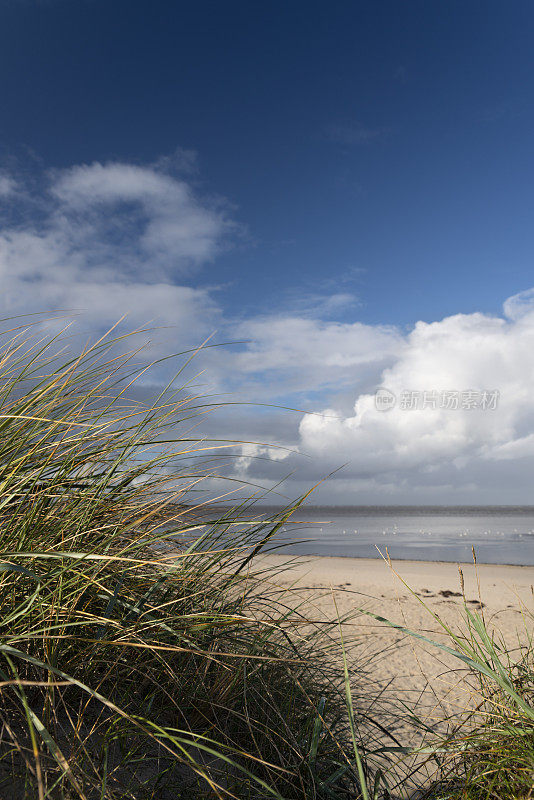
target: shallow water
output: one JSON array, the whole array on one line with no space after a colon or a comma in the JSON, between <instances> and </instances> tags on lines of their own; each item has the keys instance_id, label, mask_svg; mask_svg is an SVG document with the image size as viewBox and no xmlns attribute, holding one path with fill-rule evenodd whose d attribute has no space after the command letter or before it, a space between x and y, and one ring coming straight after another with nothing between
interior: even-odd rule
<instances>
[{"instance_id":1,"label":"shallow water","mask_svg":"<svg viewBox=\"0 0 534 800\"><path fill-rule=\"evenodd\" d=\"M375 558L379 555L377 548L384 552L386 547L392 559L429 560L456 562L472 562L473 546L479 563L534 565L534 507L489 507L483 508L461 507L328 507L308 506L295 512L294 518L299 520L299 525L286 525L280 541L286 543L282 549L298 554L311 554L330 556Z\"/></svg>"}]
</instances>

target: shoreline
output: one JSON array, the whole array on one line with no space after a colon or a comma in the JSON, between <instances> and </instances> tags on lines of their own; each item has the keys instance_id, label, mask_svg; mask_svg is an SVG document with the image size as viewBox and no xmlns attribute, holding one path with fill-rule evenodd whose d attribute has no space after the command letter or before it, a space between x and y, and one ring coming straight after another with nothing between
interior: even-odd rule
<instances>
[{"instance_id":1,"label":"shoreline","mask_svg":"<svg viewBox=\"0 0 534 800\"><path fill-rule=\"evenodd\" d=\"M289 547L287 551L281 549L271 555L275 557L279 555L292 559L336 559L353 561L384 562L384 559L379 557L373 558L367 556L339 555L326 555L315 553L299 554L290 552ZM396 557L391 559L392 563L411 564L439 564L466 567L474 565L474 561L462 561L456 560L452 561L441 559L415 559ZM519 564L504 562L490 562L479 560L477 557L476 566L481 567L501 567L523 569L530 569L534 570L534 564Z\"/></svg>"}]
</instances>

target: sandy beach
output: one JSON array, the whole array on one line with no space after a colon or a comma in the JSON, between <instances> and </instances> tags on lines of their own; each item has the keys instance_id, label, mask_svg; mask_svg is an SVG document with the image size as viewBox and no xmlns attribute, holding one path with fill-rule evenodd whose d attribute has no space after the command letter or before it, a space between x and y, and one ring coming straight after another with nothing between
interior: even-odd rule
<instances>
[{"instance_id":1,"label":"sandy beach","mask_svg":"<svg viewBox=\"0 0 534 800\"><path fill-rule=\"evenodd\" d=\"M532 587L534 583L534 567L485 564L461 564L427 561L393 561L392 568L382 559L370 559L308 556L294 557L280 554L261 557L264 562L279 566L290 563L290 568L285 570L280 577L280 582L286 585L297 583L300 587L348 589L386 600L387 606L392 600L396 606L399 600L403 600L402 606L407 614L411 607L417 608L419 604L410 591L402 583L401 578L419 595L431 598L430 605L455 602L455 595L445 596L443 592L460 592L460 581L459 568L463 573L466 599L477 603L481 600L493 614L509 607L515 608L532 603Z\"/></svg>"},{"instance_id":2,"label":"sandy beach","mask_svg":"<svg viewBox=\"0 0 534 800\"><path fill-rule=\"evenodd\" d=\"M295 593L305 604L307 614L315 619L332 619L338 609L340 615L352 613L354 618L344 625L345 634L353 641L350 660L355 686L374 684L370 693L379 688L384 699L400 697L417 711L426 724L434 728L445 714L455 714L476 704L476 695L465 680L461 663L453 656L393 629L357 610L364 609L417 632L450 643L433 614L456 630L466 630L462 622L463 598L458 565L450 563L399 561L390 566L381 559L359 559L328 557L293 557L289 566L287 555L263 556L264 562L277 567L287 565L276 579L277 586L299 590ZM462 564L466 606L484 615L485 622L503 638L509 648L516 648L526 637L533 620L524 612L533 610L534 567ZM400 738L415 737L410 727L397 720L396 729Z\"/></svg>"}]
</instances>

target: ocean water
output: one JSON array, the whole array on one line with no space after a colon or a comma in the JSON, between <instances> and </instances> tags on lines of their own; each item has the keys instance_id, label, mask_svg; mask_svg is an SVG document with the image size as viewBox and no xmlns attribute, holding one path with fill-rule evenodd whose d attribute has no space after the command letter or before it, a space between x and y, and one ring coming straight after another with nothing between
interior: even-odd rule
<instances>
[{"instance_id":1,"label":"ocean water","mask_svg":"<svg viewBox=\"0 0 534 800\"><path fill-rule=\"evenodd\" d=\"M472 547L479 563L534 565L534 507L397 507L387 506L357 507L333 507L307 506L296 511L293 518L299 523L285 526L278 541L283 552L329 556L372 558L380 557L377 548L384 553L386 548L394 560L432 560L450 562L473 562Z\"/></svg>"}]
</instances>

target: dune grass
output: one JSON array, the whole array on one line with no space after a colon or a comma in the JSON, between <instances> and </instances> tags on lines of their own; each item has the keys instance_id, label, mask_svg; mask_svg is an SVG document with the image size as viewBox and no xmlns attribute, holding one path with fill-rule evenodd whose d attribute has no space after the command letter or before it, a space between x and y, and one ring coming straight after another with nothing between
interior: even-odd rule
<instances>
[{"instance_id":1,"label":"dune grass","mask_svg":"<svg viewBox=\"0 0 534 800\"><path fill-rule=\"evenodd\" d=\"M70 357L61 348L68 342L15 332L4 339L0 355L0 607L3 621L0 639L0 795L19 798L154 798L235 797L334 798L357 797L369 775L353 765L342 695L334 672L328 626L313 626L251 571L251 555L266 547L292 513L294 505L268 521L238 526L232 514L211 516L209 503L197 501L202 481L214 477L209 444L195 433L196 422L210 405L185 387L175 391L176 380L148 405L132 399L132 384L145 370L134 365L135 354L114 355L119 347L124 353L128 340L101 341Z\"/></svg>"},{"instance_id":2,"label":"dune grass","mask_svg":"<svg viewBox=\"0 0 534 800\"><path fill-rule=\"evenodd\" d=\"M434 800L529 800L534 796L534 648L532 638L533 613L527 609L522 609L526 633L523 643L511 652L499 634L484 618L483 614L472 611L464 604L463 633L459 635L448 630L457 658L467 665L471 676L475 678L471 706L459 721L451 720L448 735L435 745L439 766L438 777L429 794Z\"/></svg>"},{"instance_id":3,"label":"dune grass","mask_svg":"<svg viewBox=\"0 0 534 800\"><path fill-rule=\"evenodd\" d=\"M276 545L276 536L301 500L268 519L255 519L251 500L223 514L209 497L222 443L202 440L196 426L213 404L176 379L148 404L135 399L135 381L147 373L128 350L128 337L102 340L72 355L67 337L45 338L20 330L4 335L0 349L0 730L0 797L105 800L188 798L386 799L392 784L398 797L410 796L402 781L402 750L377 719L359 713L359 697L366 689L352 658L350 672L346 655L351 642L342 642L345 671L339 669L338 622L316 624L277 586L274 573L255 566L254 556ZM467 611L468 637L452 636L451 648L480 679L480 707L445 740L425 745L439 767L432 798L530 797L533 741L531 649L519 664L507 658L478 617ZM244 507L250 512L248 525L243 523Z\"/></svg>"},{"instance_id":4,"label":"dune grass","mask_svg":"<svg viewBox=\"0 0 534 800\"><path fill-rule=\"evenodd\" d=\"M421 632L405 628L365 609L360 611L389 627L399 630L423 644L443 651L455 657L464 668L460 678L469 689L470 702L450 718L440 721L445 733L437 734L429 728L421 748L405 752L410 759L417 755L420 763L414 772L421 774L422 767L431 763L433 779L416 793L417 800L528 800L534 796L534 615L526 606L521 608L525 635L518 639L517 647L511 650L494 621L485 619L483 610L474 613L468 606L464 596L455 628L449 627L426 604L393 569L399 579L414 596L445 635L445 640L439 640ZM413 797L401 776L397 788L400 796ZM346 683L349 678L344 657ZM463 591L463 575L460 568L460 577ZM472 552L476 568L476 553Z\"/></svg>"}]
</instances>

